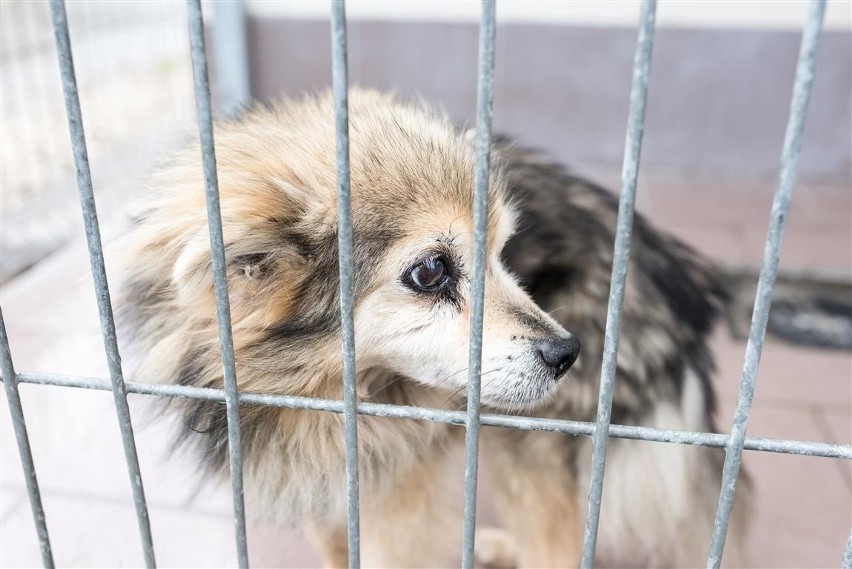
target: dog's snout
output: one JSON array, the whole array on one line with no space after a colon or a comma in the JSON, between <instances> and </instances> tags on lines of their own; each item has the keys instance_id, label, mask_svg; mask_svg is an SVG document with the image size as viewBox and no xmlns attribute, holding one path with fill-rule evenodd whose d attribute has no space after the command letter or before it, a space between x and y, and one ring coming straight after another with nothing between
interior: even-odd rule
<instances>
[{"instance_id":1,"label":"dog's snout","mask_svg":"<svg viewBox=\"0 0 852 569\"><path fill-rule=\"evenodd\" d=\"M581 345L579 340L573 336L562 336L537 341L535 346L543 362L555 371L558 378L565 372L573 365L579 354Z\"/></svg>"}]
</instances>

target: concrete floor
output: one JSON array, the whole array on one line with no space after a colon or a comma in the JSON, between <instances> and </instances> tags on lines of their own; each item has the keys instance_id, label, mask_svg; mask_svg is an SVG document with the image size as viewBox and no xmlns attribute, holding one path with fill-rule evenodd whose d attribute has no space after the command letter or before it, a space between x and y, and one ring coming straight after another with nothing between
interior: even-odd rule
<instances>
[{"instance_id":1,"label":"concrete floor","mask_svg":"<svg viewBox=\"0 0 852 569\"><path fill-rule=\"evenodd\" d=\"M115 414L110 393L22 384L21 392L57 566L139 567L143 560ZM755 567L837 567L852 523L852 463L838 460L751 452L744 457L757 491L754 533L749 543ZM85 250L78 240L2 287L1 301L17 370L107 377ZM191 463L166 458L166 428L149 419L140 395L130 397L157 556L160 566L235 566L235 550L228 492L218 488L197 488ZM749 429L749 435L852 444L852 353L805 349L770 340L764 350ZM719 261L732 265L756 265L760 260L774 181L699 179L654 174L641 180L638 207L655 221ZM782 269L825 270L852 275L852 193L848 180L841 183L801 183L797 189L782 253ZM40 565L40 556L6 404L2 401L0 415L0 567ZM318 557L299 532L251 521L248 533L252 566L311 567L319 565ZM719 425L724 430L732 419L745 344L731 339L726 330L719 330L714 341L718 361ZM595 178L617 188L617 176L600 172ZM116 234L122 224L106 223L105 234Z\"/></svg>"}]
</instances>

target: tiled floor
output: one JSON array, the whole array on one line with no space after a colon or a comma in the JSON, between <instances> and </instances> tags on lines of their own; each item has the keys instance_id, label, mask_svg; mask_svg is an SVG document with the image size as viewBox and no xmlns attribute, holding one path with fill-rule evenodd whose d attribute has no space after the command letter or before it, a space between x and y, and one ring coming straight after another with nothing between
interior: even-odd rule
<instances>
[{"instance_id":1,"label":"tiled floor","mask_svg":"<svg viewBox=\"0 0 852 569\"><path fill-rule=\"evenodd\" d=\"M143 557L110 393L24 385L20 386L56 561L61 566L140 566ZM757 490L754 533L751 539L752 560L757 567L837 567L852 521L852 463L838 460L747 452L745 460ZM2 288L2 304L16 365L19 369L107 377L83 244L75 243ZM165 458L166 427L155 420L140 396L131 399L158 560L161 566L234 566L235 552L229 497L223 489L196 487L192 463ZM849 352L813 351L769 340L764 352L749 430L749 435L852 443L852 356ZM761 258L773 182L702 179L685 184L682 177L643 176L637 207L651 218L721 262L754 266ZM852 189L849 184L802 184L797 189L782 256L782 268L852 273ZM6 403L0 403L0 562L3 567L38 565L40 558ZM254 566L316 567L320 561L299 532L251 521L249 531L250 555ZM719 366L720 428L731 421L745 346L720 329L714 340ZM615 177L602 174L601 180L615 186Z\"/></svg>"}]
</instances>

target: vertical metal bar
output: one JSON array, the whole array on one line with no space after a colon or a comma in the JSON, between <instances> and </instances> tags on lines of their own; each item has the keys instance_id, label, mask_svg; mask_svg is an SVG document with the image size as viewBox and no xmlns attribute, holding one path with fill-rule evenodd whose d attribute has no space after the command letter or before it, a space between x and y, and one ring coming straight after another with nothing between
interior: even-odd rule
<instances>
[{"instance_id":1,"label":"vertical metal bar","mask_svg":"<svg viewBox=\"0 0 852 569\"><path fill-rule=\"evenodd\" d=\"M634 61L622 175L622 183L614 248L614 254L608 306L596 423L594 436L591 474L581 567L588 569L594 566L610 422L619 340L619 333L630 247L634 207L640 157L655 24L656 0L645 0L642 5L638 38Z\"/></svg>"},{"instance_id":2,"label":"vertical metal bar","mask_svg":"<svg viewBox=\"0 0 852 569\"><path fill-rule=\"evenodd\" d=\"M14 367L2 312L0 308L0 367L18 447L34 520L38 536L43 563L46 568L53 568L54 564L50 542L34 464L18 388L18 381Z\"/></svg>"},{"instance_id":3,"label":"vertical metal bar","mask_svg":"<svg viewBox=\"0 0 852 569\"><path fill-rule=\"evenodd\" d=\"M484 307L484 286L486 267L487 218L492 118L496 25L495 20L496 0L483 0L479 39L479 55L477 89L476 157L474 180L473 223L474 250L471 292L470 343L468 377L468 392L466 424L465 493L462 568L471 569L474 563L475 525L477 498L480 420L481 372Z\"/></svg>"},{"instance_id":4,"label":"vertical metal bar","mask_svg":"<svg viewBox=\"0 0 852 569\"><path fill-rule=\"evenodd\" d=\"M358 448L355 376L356 372L353 309L352 258L353 238L352 234L349 147L348 88L347 32L344 0L332 0L331 23L333 95L334 100L337 162L337 200L341 319L345 440L346 451L348 543L349 567L357 569L360 565L360 534Z\"/></svg>"},{"instance_id":5,"label":"vertical metal bar","mask_svg":"<svg viewBox=\"0 0 852 569\"><path fill-rule=\"evenodd\" d=\"M215 68L216 90L218 97L218 107L224 115L233 116L250 100L250 84L248 46L247 42L245 9L243 0L220 0L215 3L215 17L212 30L213 36L213 52Z\"/></svg>"},{"instance_id":6,"label":"vertical metal bar","mask_svg":"<svg viewBox=\"0 0 852 569\"><path fill-rule=\"evenodd\" d=\"M850 532L846 545L842 562L841 569L852 569L852 529Z\"/></svg>"},{"instance_id":7,"label":"vertical metal bar","mask_svg":"<svg viewBox=\"0 0 852 569\"><path fill-rule=\"evenodd\" d=\"M205 191L220 345L222 354L229 448L229 459L238 563L241 568L248 567L241 443L239 404L226 270L226 266L215 152L211 103L204 37L204 27L200 0L187 0L190 42L198 125L205 182Z\"/></svg>"},{"instance_id":8,"label":"vertical metal bar","mask_svg":"<svg viewBox=\"0 0 852 569\"><path fill-rule=\"evenodd\" d=\"M70 41L67 17L63 0L50 0L50 6L61 75L63 91L75 163L78 186L87 240L92 275L94 282L100 320L112 388L136 510L146 564L149 568L156 566L149 519L141 475L116 336L115 327L103 256L102 246L87 152L85 136Z\"/></svg>"},{"instance_id":9,"label":"vertical metal bar","mask_svg":"<svg viewBox=\"0 0 852 569\"><path fill-rule=\"evenodd\" d=\"M764 250L764 258L757 289L734 421L730 437L726 446L726 456L712 539L707 564L707 568L718 568L721 562L742 455L747 426L771 303L771 296L776 277L784 229L794 186L806 114L815 72L815 62L821 35L825 0L812 1L807 23L803 31L789 116L781 159L781 168L778 187L774 196L769 227Z\"/></svg>"}]
</instances>

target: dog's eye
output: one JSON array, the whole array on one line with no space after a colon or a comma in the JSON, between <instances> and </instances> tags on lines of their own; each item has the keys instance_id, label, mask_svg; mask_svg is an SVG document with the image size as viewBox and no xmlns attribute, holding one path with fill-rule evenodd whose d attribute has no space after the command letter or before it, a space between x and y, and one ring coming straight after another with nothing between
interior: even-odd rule
<instances>
[{"instance_id":1,"label":"dog's eye","mask_svg":"<svg viewBox=\"0 0 852 569\"><path fill-rule=\"evenodd\" d=\"M443 259L439 257L431 257L421 261L411 269L409 276L412 283L415 287L423 291L429 292L437 290L447 281L448 275L447 265Z\"/></svg>"}]
</instances>

